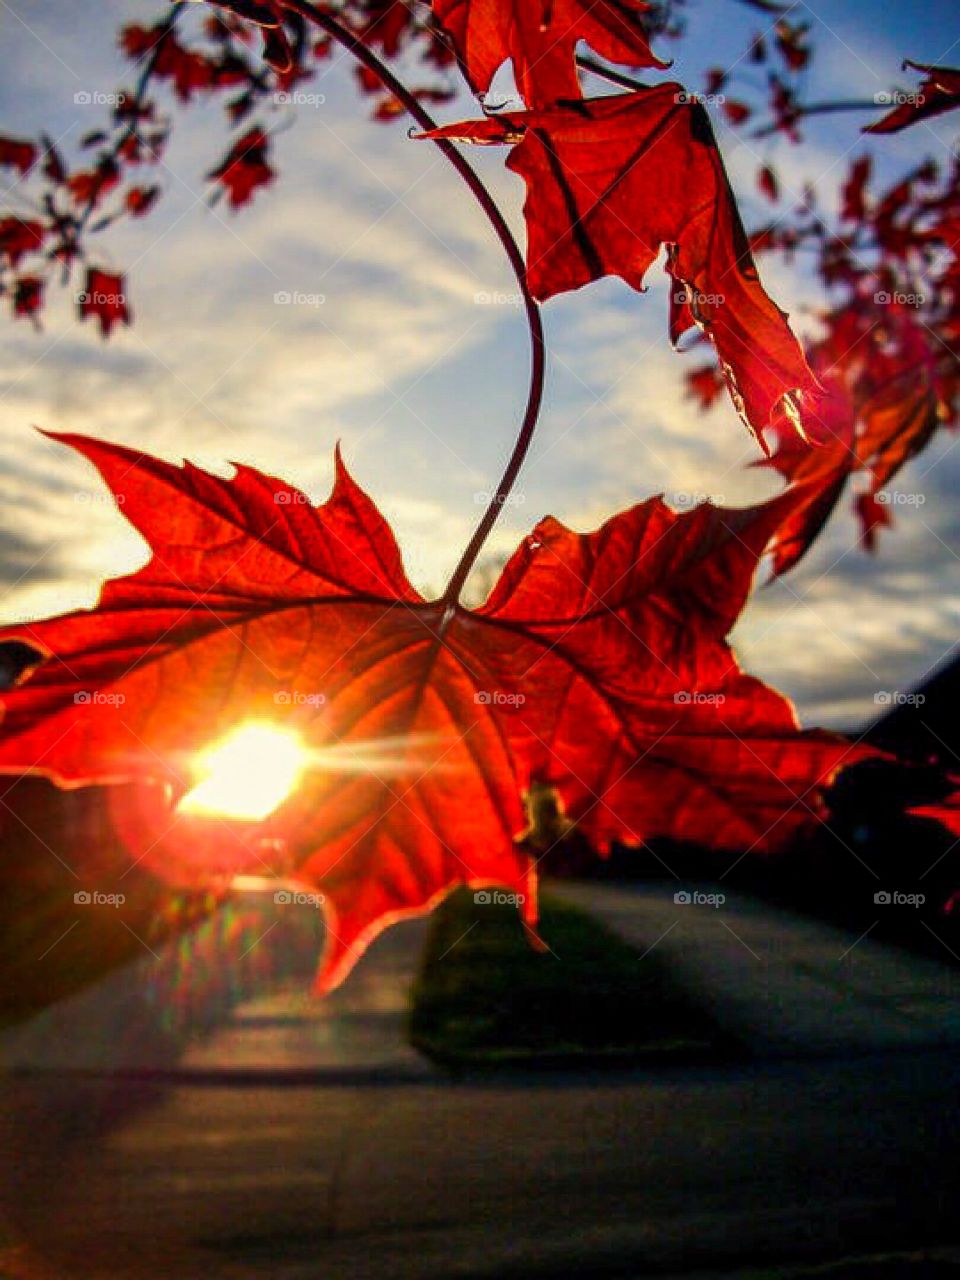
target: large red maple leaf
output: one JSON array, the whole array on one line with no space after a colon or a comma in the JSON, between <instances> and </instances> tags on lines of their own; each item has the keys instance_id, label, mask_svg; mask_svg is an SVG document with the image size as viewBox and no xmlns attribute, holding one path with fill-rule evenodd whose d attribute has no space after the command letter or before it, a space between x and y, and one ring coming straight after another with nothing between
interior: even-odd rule
<instances>
[{"instance_id":1,"label":"large red maple leaf","mask_svg":"<svg viewBox=\"0 0 960 1280\"><path fill-rule=\"evenodd\" d=\"M865 754L836 735L800 732L787 699L741 672L725 638L744 604L761 552L794 495L739 512L706 505L680 515L655 498L612 518L597 533L577 534L548 517L523 541L482 609L423 599L407 580L396 541L379 511L338 462L331 499L316 508L285 483L242 466L230 480L83 437L60 436L94 463L153 553L145 568L105 584L96 609L5 629L0 640L26 642L45 656L19 685L3 694L0 771L45 774L63 785L141 783L140 805L118 810L135 858L160 874L195 883L262 866L279 839L300 881L325 895L329 938L319 980L324 990L342 978L371 937L397 916L427 909L454 884L504 884L523 897L527 923L536 922L535 870L516 838L526 824L522 795L533 784L554 788L567 813L598 847L662 834L727 849L769 852L821 815L820 790L840 766ZM233 824L178 811L174 801L194 784L197 753L251 721L298 732L314 754L300 787L263 821Z\"/></svg>"},{"instance_id":2,"label":"large red maple leaf","mask_svg":"<svg viewBox=\"0 0 960 1280\"><path fill-rule=\"evenodd\" d=\"M540 107L582 96L575 59L576 45L582 40L602 57L614 63L639 67L668 66L652 53L641 19L653 7L641 0L433 0L436 18L454 41L466 77L476 93L486 94L499 67L511 59L518 91L528 107Z\"/></svg>"},{"instance_id":3,"label":"large red maple leaf","mask_svg":"<svg viewBox=\"0 0 960 1280\"><path fill-rule=\"evenodd\" d=\"M584 101L551 111L511 113L445 126L426 135L487 143L516 143L506 163L526 181L527 266L529 287L536 298L546 299L607 275L618 275L637 290L643 289L646 273L664 246L674 287L671 336L676 340L695 323L713 340L733 399L743 419L758 437L780 405L796 413L796 393L812 392L816 385L785 314L769 299L760 282L708 117L701 103L692 101L679 84L669 83L656 88Z\"/></svg>"}]
</instances>

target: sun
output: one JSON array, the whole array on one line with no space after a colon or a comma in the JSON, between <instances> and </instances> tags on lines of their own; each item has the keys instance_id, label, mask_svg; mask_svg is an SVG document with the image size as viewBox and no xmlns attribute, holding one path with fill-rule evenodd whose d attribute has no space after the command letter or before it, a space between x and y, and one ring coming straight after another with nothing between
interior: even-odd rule
<instances>
[{"instance_id":1,"label":"sun","mask_svg":"<svg viewBox=\"0 0 960 1280\"><path fill-rule=\"evenodd\" d=\"M276 809L295 789L310 761L310 753L298 734L266 722L251 721L239 726L223 740L204 751L197 759L195 768L201 779L182 798L177 807L181 813L212 816L251 822L261 821Z\"/></svg>"}]
</instances>

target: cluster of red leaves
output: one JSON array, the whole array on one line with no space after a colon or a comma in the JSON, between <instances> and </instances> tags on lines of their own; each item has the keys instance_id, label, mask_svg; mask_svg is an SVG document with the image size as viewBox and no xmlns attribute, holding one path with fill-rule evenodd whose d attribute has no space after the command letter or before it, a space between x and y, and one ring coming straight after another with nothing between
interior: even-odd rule
<instances>
[{"instance_id":1,"label":"cluster of red leaves","mask_svg":"<svg viewBox=\"0 0 960 1280\"><path fill-rule=\"evenodd\" d=\"M871 157L862 154L851 162L832 227L809 193L795 223L784 222L761 228L751 239L756 251L783 253L788 259L802 247L816 251L816 269L834 301L820 313L821 334L805 352L823 390L806 401L804 422L811 440L800 441L786 423L775 427L779 447L769 461L787 480L810 484L809 499L792 512L774 540L774 569L781 574L796 564L816 538L852 480L866 481L852 497L866 549L874 550L879 530L892 526L891 506L885 489L909 460L925 448L938 429L957 426L960 374L960 161L942 176L933 162L924 162L883 191L871 191ZM706 365L688 374L689 392L706 408L714 401L717 371ZM909 122L898 109L880 125L900 128ZM925 67L937 84L948 86L947 75Z\"/></svg>"},{"instance_id":2,"label":"cluster of red leaves","mask_svg":"<svg viewBox=\"0 0 960 1280\"><path fill-rule=\"evenodd\" d=\"M799 117L793 78L808 65L812 50L808 41L809 23L792 24L786 17L779 17L772 29L755 34L750 40L745 56L737 61L749 67L768 66L769 106L774 131L783 130L796 140L795 125ZM735 81L734 72L716 66L708 71L705 86L707 98L717 98L726 122L735 127L743 125L755 117L757 108L741 97L731 96L728 91Z\"/></svg>"},{"instance_id":3,"label":"cluster of red leaves","mask_svg":"<svg viewBox=\"0 0 960 1280\"><path fill-rule=\"evenodd\" d=\"M4 693L0 770L43 773L64 784L134 780L140 793L117 787L117 820L134 857L163 877L197 885L241 870L262 870L267 850L282 838L303 883L324 893L330 929L319 982L324 990L341 979L373 935L400 914L425 910L454 884L505 884L524 896L527 923L536 921L535 868L516 838L526 825L521 795L533 785L555 788L563 809L597 847L661 835L739 851L770 852L821 816L821 790L839 768L869 754L832 734L799 731L787 699L741 671L725 639L745 603L760 555L795 494L743 511L703 505L680 515L654 498L612 518L596 533L577 534L548 517L520 545L482 609L423 599L409 583L391 530L339 461L333 495L316 509L285 483L242 466L231 481L83 437L61 437L93 462L154 554L144 569L105 584L96 609L5 629L0 640L26 642L43 656L21 684ZM263 824L234 824L177 812L172 803L190 786L193 754L243 722L260 718L297 730L323 763Z\"/></svg>"},{"instance_id":4,"label":"cluster of red leaves","mask_svg":"<svg viewBox=\"0 0 960 1280\"><path fill-rule=\"evenodd\" d=\"M756 34L730 71L717 66L708 70L704 89L707 99L716 100L727 123L736 127L753 120L755 139L780 134L795 145L801 141L800 125L806 116L856 106L870 107L868 103L843 102L811 103L802 101L800 75L808 66L813 53L808 23L794 24L780 16L771 32ZM874 135L897 132L912 124L956 108L960 103L960 70L905 61L903 65L925 73L925 79L916 91L908 93L898 89L876 97L876 102L888 101L895 104L888 113L863 131ZM739 97L731 97L729 91L739 78L745 82L750 78L743 72L758 66L767 68L768 87L765 117L758 106ZM774 204L781 198L781 185L770 163L762 163L757 172L757 188ZM777 12L777 6L771 6L770 12Z\"/></svg>"},{"instance_id":5,"label":"cluster of red leaves","mask_svg":"<svg viewBox=\"0 0 960 1280\"><path fill-rule=\"evenodd\" d=\"M244 206L275 177L269 158L270 129L266 119L250 124L254 111L288 112L292 94L331 54L329 38L310 38L305 20L274 1L211 0L212 10L184 35L183 6L178 6L155 23L126 25L120 33L120 49L131 60L137 86L114 93L109 126L86 133L74 167L47 137L34 141L0 136L0 165L36 186L36 214L28 219L0 214L0 294L9 297L14 315L38 321L50 272L57 265L66 273L75 261L89 257L85 240L125 217L145 217L161 195L160 183L142 181L141 168L162 159L172 120L161 113L153 91L166 84L182 106L221 97L231 127L245 125L207 176L234 209ZM451 98L454 86L445 74L454 61L453 53L439 37L435 23L402 0L351 0L337 9L337 17L359 39L388 58L419 54L421 63L441 79L413 92L433 102ZM399 105L375 77L360 75L361 90L374 98L374 116L384 120L395 118ZM17 198L21 205L29 189L18 183ZM262 36L262 56L253 36L258 30Z\"/></svg>"}]
</instances>

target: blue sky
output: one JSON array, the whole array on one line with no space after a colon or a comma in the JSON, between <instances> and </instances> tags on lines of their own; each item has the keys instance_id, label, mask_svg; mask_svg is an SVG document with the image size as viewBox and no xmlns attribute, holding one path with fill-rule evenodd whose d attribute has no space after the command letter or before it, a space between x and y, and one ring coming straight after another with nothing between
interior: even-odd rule
<instances>
[{"instance_id":1,"label":"blue sky","mask_svg":"<svg viewBox=\"0 0 960 1280\"><path fill-rule=\"evenodd\" d=\"M349 467L395 524L414 581L438 589L453 567L511 447L527 386L527 336L508 268L481 215L435 148L407 139L405 127L375 125L354 89L348 58L338 56L305 91L324 95L323 105L277 109L274 154L281 180L239 216L209 205L203 176L226 149L222 112L214 104L183 113L158 178L165 197L151 218L106 233L98 261L127 272L136 324L105 342L71 316L71 291L53 292L41 336L5 321L0 344L0 608L3 622L93 603L102 576L135 568L146 549L99 491L88 465L30 431L31 425L87 432L218 469L236 458L292 480L320 501L330 486L333 443L340 438ZM489 549L503 555L546 512L584 530L655 492L682 506L701 493L737 505L776 491L775 477L746 467L758 453L726 401L704 416L683 398L683 375L704 353L674 354L666 337L666 290L657 267L643 296L612 280L553 301L544 310L551 351L547 400L536 443ZM793 695L805 722L852 726L874 715L877 692L907 689L952 651L960 609L955 493L960 479L960 451L946 435L893 485L897 492L923 494L924 504L896 508L897 527L872 560L857 547L858 530L845 509L804 564L786 580L757 592L734 636L744 666ZM29 135L44 126L67 150L99 122L98 107L75 104L77 92L110 92L130 80L114 42L123 21L151 21L163 4L113 0L57 6L27 0L0 5L5 74L0 89L0 131ZM804 96L812 100L867 96L912 81L900 58L960 64L960 26L955 3L877 4L795 4L790 18L811 21L817 51ZM717 127L748 224L770 216L753 187L758 161L773 162L786 188L785 209L813 179L828 208L868 118L846 113L809 122L802 148ZM737 0L689 0L689 36L666 51L677 56L670 76L701 89L705 67L734 63L765 18ZM890 175L927 153L944 158L960 131L948 118L875 148ZM771 263L763 271L769 290L802 330L810 328L819 293L802 271ZM502 151L470 151L522 236L520 181L504 171ZM323 303L277 304L282 292L322 296ZM467 94L443 119L476 113Z\"/></svg>"}]
</instances>

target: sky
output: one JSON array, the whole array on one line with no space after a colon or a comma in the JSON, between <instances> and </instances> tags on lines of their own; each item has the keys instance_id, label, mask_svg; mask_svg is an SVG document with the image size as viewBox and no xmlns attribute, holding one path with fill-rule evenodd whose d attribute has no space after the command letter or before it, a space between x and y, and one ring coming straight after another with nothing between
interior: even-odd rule
<instances>
[{"instance_id":1,"label":"sky","mask_svg":"<svg viewBox=\"0 0 960 1280\"><path fill-rule=\"evenodd\" d=\"M227 149L222 109L214 103L179 113L170 148L154 175L164 195L151 217L114 228L98 238L96 263L126 273L135 323L106 342L72 317L72 290L51 289L42 332L0 319L0 624L94 604L102 578L137 568L149 554L106 495L88 464L31 429L84 432L229 474L229 460L246 462L299 485L317 502L329 492L336 440L352 472L393 523L412 580L425 591L442 588L497 482L522 414L528 375L527 332L508 265L480 211L436 148L408 138L406 124L375 124L354 86L349 57L337 54L302 92L323 99L270 111L277 183L239 214L211 204L205 176ZM666 277L657 265L642 296L613 279L550 301L543 310L550 352L546 401L534 446L487 550L501 557L546 513L582 531L658 492L682 510L704 495L735 506L760 499L780 488L774 474L748 466L760 456L726 398L704 415L684 395L684 373L704 359L705 347L677 355L668 342ZM757 590L733 636L743 666L791 695L805 724L853 728L878 714L878 697L910 689L954 652L960 608L959 436L942 435L890 489L917 498L894 506L896 526L873 559L864 553L847 503L807 559L789 577ZM165 9L161 0L76 0L68 6L28 0L0 0L0 132L29 137L43 127L68 152L103 119L104 107L76 102L76 94L109 93L131 80L115 44L123 22L151 23ZM960 20L954 0L915 0L910 6L800 0L789 18L810 22L816 53L805 89L806 100L866 97L913 82L901 59L960 65ZM848 113L809 121L803 146L755 140L715 122L747 225L770 220L770 208L754 190L758 162L775 165L790 209L811 180L827 209L852 157L864 149L859 127L871 117ZM735 63L766 18L739 0L688 0L689 35L661 50L677 60L667 76L702 89L705 67ZM960 133L947 117L871 148L891 177L926 153L944 160ZM763 281L800 331L813 332L820 291L802 268L764 261ZM522 185L493 147L469 151L522 239ZM445 121L477 114L467 92L437 114ZM22 211L22 197L0 187L0 204Z\"/></svg>"}]
</instances>

